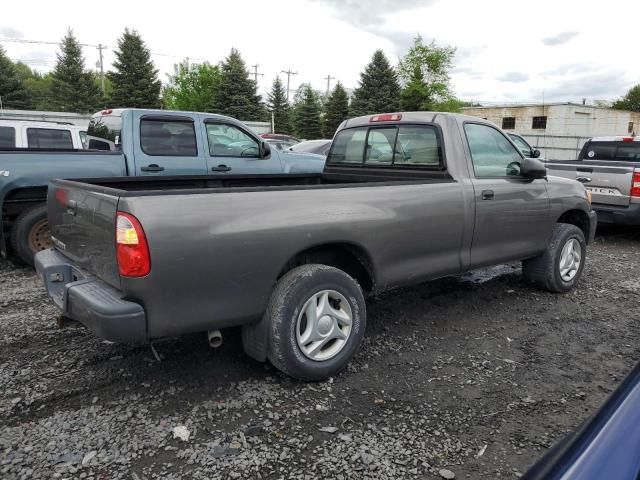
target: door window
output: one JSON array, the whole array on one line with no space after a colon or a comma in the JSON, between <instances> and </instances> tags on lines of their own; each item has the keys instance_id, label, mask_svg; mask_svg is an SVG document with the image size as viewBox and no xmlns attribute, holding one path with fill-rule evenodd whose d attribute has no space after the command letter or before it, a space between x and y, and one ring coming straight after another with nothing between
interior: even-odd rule
<instances>
[{"instance_id":1,"label":"door window","mask_svg":"<svg viewBox=\"0 0 640 480\"><path fill-rule=\"evenodd\" d=\"M522 158L518 152L510 142L497 130L486 125L467 123L464 127L472 159L474 169L476 177L480 178L487 177L498 177L519 176Z\"/></svg>"},{"instance_id":2,"label":"door window","mask_svg":"<svg viewBox=\"0 0 640 480\"><path fill-rule=\"evenodd\" d=\"M218 123L206 123L206 129L209 148L209 152L211 156L231 157L245 157L254 158L259 157L259 142L253 137L239 128L233 125Z\"/></svg>"},{"instance_id":3,"label":"door window","mask_svg":"<svg viewBox=\"0 0 640 480\"><path fill-rule=\"evenodd\" d=\"M194 123L186 121L158 120L150 120L142 119L140 125L140 141L141 147L144 153L151 156L172 156L193 157L197 156L197 147L195 134Z\"/></svg>"},{"instance_id":4,"label":"door window","mask_svg":"<svg viewBox=\"0 0 640 480\"><path fill-rule=\"evenodd\" d=\"M29 148L58 149L74 149L71 132L68 130L41 128L27 128L27 143Z\"/></svg>"},{"instance_id":5,"label":"door window","mask_svg":"<svg viewBox=\"0 0 640 480\"><path fill-rule=\"evenodd\" d=\"M12 127L6 127L2 126L4 127L0 127L0 149L14 148L16 147L15 138L15 129Z\"/></svg>"}]
</instances>

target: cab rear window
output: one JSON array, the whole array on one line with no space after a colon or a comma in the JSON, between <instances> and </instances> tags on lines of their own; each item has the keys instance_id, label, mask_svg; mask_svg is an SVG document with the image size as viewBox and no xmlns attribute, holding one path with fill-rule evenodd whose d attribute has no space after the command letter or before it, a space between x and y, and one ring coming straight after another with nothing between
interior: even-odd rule
<instances>
[{"instance_id":1,"label":"cab rear window","mask_svg":"<svg viewBox=\"0 0 640 480\"><path fill-rule=\"evenodd\" d=\"M583 148L582 160L628 161L640 161L640 142L590 142Z\"/></svg>"},{"instance_id":2,"label":"cab rear window","mask_svg":"<svg viewBox=\"0 0 640 480\"><path fill-rule=\"evenodd\" d=\"M406 168L417 167L441 167L443 163L441 140L436 128L428 125L386 125L371 127L360 127L341 130L336 136L328 156L327 162L335 164L350 164L364 166L389 166Z\"/></svg>"}]
</instances>

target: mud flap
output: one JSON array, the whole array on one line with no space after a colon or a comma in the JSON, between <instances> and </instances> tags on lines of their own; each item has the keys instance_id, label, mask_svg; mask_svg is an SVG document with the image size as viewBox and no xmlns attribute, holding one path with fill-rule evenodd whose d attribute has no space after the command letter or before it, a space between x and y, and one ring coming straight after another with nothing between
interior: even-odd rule
<instances>
[{"instance_id":1,"label":"mud flap","mask_svg":"<svg viewBox=\"0 0 640 480\"><path fill-rule=\"evenodd\" d=\"M242 326L242 342L245 353L252 358L260 362L265 362L267 358L269 321L267 315L263 315L261 319L254 323L246 324Z\"/></svg>"}]
</instances>

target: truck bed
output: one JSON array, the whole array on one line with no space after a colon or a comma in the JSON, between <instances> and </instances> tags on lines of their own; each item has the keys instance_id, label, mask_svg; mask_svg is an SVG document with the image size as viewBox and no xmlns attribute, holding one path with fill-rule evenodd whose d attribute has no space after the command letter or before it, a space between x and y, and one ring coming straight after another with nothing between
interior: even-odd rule
<instances>
[{"instance_id":1,"label":"truck bed","mask_svg":"<svg viewBox=\"0 0 640 480\"><path fill-rule=\"evenodd\" d=\"M356 167L350 172L345 172L346 168L341 168L339 173L305 174L243 175L205 176L124 177L108 178L90 178L70 180L56 180L59 185L69 184L75 186L79 183L92 185L91 191L117 195L121 197L156 195L167 193L173 194L202 193L215 189L221 191L253 191L334 187L358 186L364 183L384 185L389 184L415 184L453 182L453 178L445 171L401 171L359 172Z\"/></svg>"}]
</instances>

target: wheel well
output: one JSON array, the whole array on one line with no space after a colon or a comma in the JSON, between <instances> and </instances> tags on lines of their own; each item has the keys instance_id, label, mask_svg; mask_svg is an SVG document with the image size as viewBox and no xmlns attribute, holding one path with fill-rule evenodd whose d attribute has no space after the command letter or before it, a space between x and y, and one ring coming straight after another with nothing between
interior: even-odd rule
<instances>
[{"instance_id":1,"label":"wheel well","mask_svg":"<svg viewBox=\"0 0 640 480\"><path fill-rule=\"evenodd\" d=\"M368 292L374 290L375 280L375 276L372 262L367 252L360 247L347 243L332 243L311 247L297 254L288 261L278 276L279 278L292 269L298 266L306 264L322 264L331 266L341 269L357 280L363 289Z\"/></svg>"},{"instance_id":2,"label":"wheel well","mask_svg":"<svg viewBox=\"0 0 640 480\"><path fill-rule=\"evenodd\" d=\"M23 211L41 203L46 202L47 196L47 186L39 186L37 187L28 187L11 190L4 198L2 205L2 209L3 221L13 222Z\"/></svg>"},{"instance_id":3,"label":"wheel well","mask_svg":"<svg viewBox=\"0 0 640 480\"><path fill-rule=\"evenodd\" d=\"M565 212L558 218L557 223L565 223L574 225L581 229L585 237L585 240L588 241L590 237L590 224L588 216L584 211L580 210L570 210Z\"/></svg>"}]
</instances>

